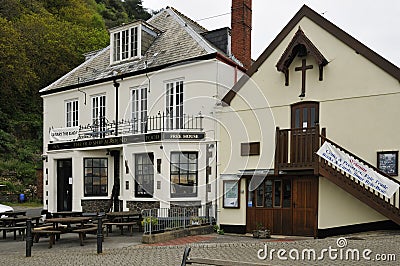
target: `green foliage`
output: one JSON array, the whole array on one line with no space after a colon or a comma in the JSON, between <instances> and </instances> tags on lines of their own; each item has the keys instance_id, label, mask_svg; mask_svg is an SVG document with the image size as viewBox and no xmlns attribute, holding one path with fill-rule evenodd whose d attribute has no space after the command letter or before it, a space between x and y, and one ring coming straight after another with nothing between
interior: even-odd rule
<instances>
[{"instance_id":1,"label":"green foliage","mask_svg":"<svg viewBox=\"0 0 400 266\"><path fill-rule=\"evenodd\" d=\"M110 25L117 26L124 22L128 22L137 18L146 19L150 16L142 7L142 1L98 0L0 0L0 150L0 177L7 176L11 173L25 185L32 184L36 177L35 168L41 166L42 134L42 100L38 92L83 62L85 53L107 47L109 40L107 29Z\"/></svg>"},{"instance_id":2,"label":"green foliage","mask_svg":"<svg viewBox=\"0 0 400 266\"><path fill-rule=\"evenodd\" d=\"M143 226L147 224L155 225L158 224L158 219L154 217L147 216L146 218L145 216L141 222L142 227Z\"/></svg>"}]
</instances>

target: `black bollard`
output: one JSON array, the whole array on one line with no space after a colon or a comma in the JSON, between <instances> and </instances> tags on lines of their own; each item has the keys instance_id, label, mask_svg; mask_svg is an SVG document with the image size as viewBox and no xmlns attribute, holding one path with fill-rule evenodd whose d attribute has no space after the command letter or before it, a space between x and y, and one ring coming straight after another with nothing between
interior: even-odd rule
<instances>
[{"instance_id":1,"label":"black bollard","mask_svg":"<svg viewBox=\"0 0 400 266\"><path fill-rule=\"evenodd\" d=\"M32 221L29 217L26 222L26 257L31 257L32 238Z\"/></svg>"},{"instance_id":2,"label":"black bollard","mask_svg":"<svg viewBox=\"0 0 400 266\"><path fill-rule=\"evenodd\" d=\"M102 221L102 215L100 214L98 214L98 220L97 237L97 254L103 253L102 252L102 244L103 238Z\"/></svg>"}]
</instances>

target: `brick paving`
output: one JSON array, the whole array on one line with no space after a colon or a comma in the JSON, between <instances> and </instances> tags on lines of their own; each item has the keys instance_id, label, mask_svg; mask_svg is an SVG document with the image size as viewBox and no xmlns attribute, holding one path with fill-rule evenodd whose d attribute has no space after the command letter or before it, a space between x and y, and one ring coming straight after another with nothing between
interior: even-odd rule
<instances>
[{"instance_id":1,"label":"brick paving","mask_svg":"<svg viewBox=\"0 0 400 266\"><path fill-rule=\"evenodd\" d=\"M7 266L18 265L61 265L65 266L72 265L138 265L142 266L149 265L177 266L181 265L182 257L185 247L190 246L192 250L190 256L195 257L231 260L245 262L255 262L267 265L350 265L354 266L363 265L399 265L400 257L400 230L392 231L375 231L341 236L346 238L344 242L337 243L339 236L322 239L317 239L301 237L292 237L274 236L270 239L255 239L249 236L227 234L223 235L212 234L199 236L191 236L156 244L141 244L141 233L134 232L133 236L127 235L119 235L118 231L105 238L102 254L97 254L97 237L89 234L83 247L79 246L78 236L74 234L66 234L54 245L52 249L48 249L47 239L41 239L39 243L35 243L32 249L32 257L25 257L25 242L20 240L13 241L11 233L7 234L7 239L0 239L0 264ZM359 259L353 259L352 254L356 249L359 253ZM313 258L311 250L315 250L315 259L308 260L308 253ZM377 255L392 261L378 261ZM369 260L362 258L363 251L368 251L365 255ZM291 259L296 257L297 251L300 259ZM265 249L268 255L263 259ZM301 259L303 251L306 259ZM346 259L346 254L351 259Z\"/></svg>"},{"instance_id":2,"label":"brick paving","mask_svg":"<svg viewBox=\"0 0 400 266\"><path fill-rule=\"evenodd\" d=\"M212 234L201 236L191 236L156 244L146 245L140 243L140 233L133 236L122 236L114 234L105 239L102 254L96 254L96 238L89 235L84 247L80 247L77 236L71 234L64 237L51 249L47 249L47 240L41 241L33 246L31 258L25 258L25 242L19 240L15 241L11 237L0 241L0 263L8 265L52 265L57 264L70 265L181 265L184 248L188 246L192 247L191 257L211 258L250 262L264 263L268 265L397 265L400 258L400 231L376 231L350 235L346 235L347 245L339 249L336 242L339 237L334 237L322 239L318 239L295 237L283 237L275 236L271 239L255 239L249 236L225 235ZM330 248L338 250L330 256L336 255L337 259L330 259L328 252L324 252L324 260L315 260L301 259L301 251L315 249L317 258L321 255L321 250ZM361 255L359 260L345 260L346 251L356 249L361 252L366 249L371 249L370 260L363 259ZM394 254L397 261L375 261L375 254ZM275 249L271 256L263 260L258 258L257 254L262 250L260 254L262 257L266 248L269 255L271 250ZM277 252L280 248L287 251L281 256L288 260L279 260ZM289 252L293 258L297 254L293 251L297 249L300 253L300 260L290 259ZM339 256L342 251L342 258Z\"/></svg>"}]
</instances>

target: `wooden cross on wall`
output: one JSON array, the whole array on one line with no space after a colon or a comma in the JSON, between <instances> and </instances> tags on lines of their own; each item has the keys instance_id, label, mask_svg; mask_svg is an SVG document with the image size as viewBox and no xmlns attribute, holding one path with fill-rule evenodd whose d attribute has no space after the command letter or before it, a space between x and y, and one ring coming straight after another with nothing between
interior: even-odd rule
<instances>
[{"instance_id":1,"label":"wooden cross on wall","mask_svg":"<svg viewBox=\"0 0 400 266\"><path fill-rule=\"evenodd\" d=\"M302 59L302 65L299 67L295 67L295 71L302 71L302 82L301 95L300 93L299 97L305 97L305 93L306 79L306 72L308 69L312 69L314 67L311 65L306 66L306 59Z\"/></svg>"}]
</instances>

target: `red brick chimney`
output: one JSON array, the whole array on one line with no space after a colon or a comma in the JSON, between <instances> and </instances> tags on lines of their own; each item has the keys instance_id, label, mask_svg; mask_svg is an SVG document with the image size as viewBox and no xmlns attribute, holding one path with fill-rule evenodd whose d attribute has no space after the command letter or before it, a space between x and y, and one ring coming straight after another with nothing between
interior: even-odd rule
<instances>
[{"instance_id":1,"label":"red brick chimney","mask_svg":"<svg viewBox=\"0 0 400 266\"><path fill-rule=\"evenodd\" d=\"M247 70L251 65L251 40L252 18L252 0L232 0L231 21L231 48L232 54L242 63Z\"/></svg>"}]
</instances>

